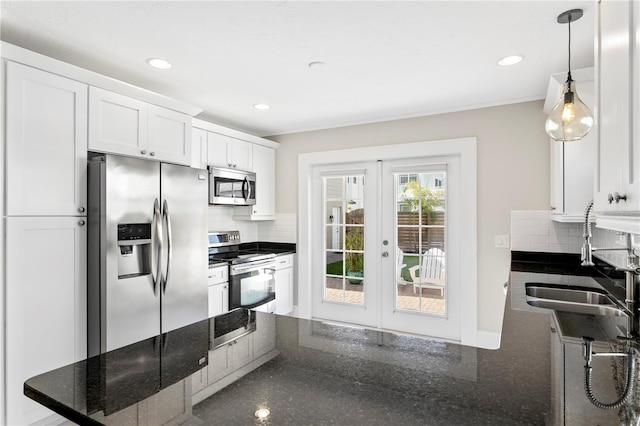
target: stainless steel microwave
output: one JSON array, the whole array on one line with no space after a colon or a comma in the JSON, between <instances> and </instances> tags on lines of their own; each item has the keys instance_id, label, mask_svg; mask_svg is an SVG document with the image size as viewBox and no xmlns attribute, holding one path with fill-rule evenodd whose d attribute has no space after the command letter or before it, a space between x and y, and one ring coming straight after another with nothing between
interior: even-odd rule
<instances>
[{"instance_id":1,"label":"stainless steel microwave","mask_svg":"<svg viewBox=\"0 0 640 426\"><path fill-rule=\"evenodd\" d=\"M256 202L255 193L256 195L256 174L251 172L220 168L213 167L209 167L209 204L234 205L240 206L245 205L254 205Z\"/></svg>"}]
</instances>

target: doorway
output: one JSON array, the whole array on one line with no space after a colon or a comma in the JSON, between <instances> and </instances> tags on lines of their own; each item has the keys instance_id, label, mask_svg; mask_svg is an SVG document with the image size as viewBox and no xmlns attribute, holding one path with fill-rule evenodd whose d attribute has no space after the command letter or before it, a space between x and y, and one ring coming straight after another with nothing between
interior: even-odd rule
<instances>
[{"instance_id":1,"label":"doorway","mask_svg":"<svg viewBox=\"0 0 640 426\"><path fill-rule=\"evenodd\" d=\"M477 300L475 261L475 139L458 140L389 146L374 150L353 150L301 155L299 171L299 316L436 337L475 345ZM471 255L473 259L464 266L461 260ZM345 162L344 158L361 158L363 161ZM355 151L363 155L350 155Z\"/></svg>"}]
</instances>

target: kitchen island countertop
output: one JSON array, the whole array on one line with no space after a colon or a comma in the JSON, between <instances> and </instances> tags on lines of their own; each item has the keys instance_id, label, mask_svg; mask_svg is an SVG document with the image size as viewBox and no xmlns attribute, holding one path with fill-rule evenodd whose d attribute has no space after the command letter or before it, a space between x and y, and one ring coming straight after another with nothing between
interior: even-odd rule
<instances>
[{"instance_id":1,"label":"kitchen island countertop","mask_svg":"<svg viewBox=\"0 0 640 426\"><path fill-rule=\"evenodd\" d=\"M508 294L506 300L500 349L494 350L482 349L426 338L257 312L256 325L275 317L275 357L187 410L186 424L222 424L226 425L269 424L289 424L384 425L388 424L479 425L551 424L554 418L551 387L550 312L518 306ZM134 366L138 359L133 347L127 347L34 377L25 383L26 395L79 424L110 424L132 405L138 405L164 394L166 399L176 395L186 404L191 404L191 375L200 369L211 331L211 320L206 320L138 344L151 360L162 355L161 347L172 347L173 351L142 371ZM258 408L268 408L271 414L264 420L255 417ZM538 279L547 274L531 266ZM516 265L515 270L522 273L523 265ZM521 291L511 285L509 291ZM214 368L210 357L208 368ZM555 267L554 274L563 272Z\"/></svg>"}]
</instances>

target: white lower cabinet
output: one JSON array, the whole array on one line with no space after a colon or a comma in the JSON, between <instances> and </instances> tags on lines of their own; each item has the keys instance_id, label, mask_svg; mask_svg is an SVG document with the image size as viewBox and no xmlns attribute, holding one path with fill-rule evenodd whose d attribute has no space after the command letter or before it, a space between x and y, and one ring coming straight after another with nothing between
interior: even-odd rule
<instances>
[{"instance_id":1,"label":"white lower cabinet","mask_svg":"<svg viewBox=\"0 0 640 426\"><path fill-rule=\"evenodd\" d=\"M6 217L6 367L6 422L11 425L30 424L39 421L54 413L23 395L23 384L28 378L86 358L87 335L86 322L86 218L78 217Z\"/></svg>"},{"instance_id":2,"label":"white lower cabinet","mask_svg":"<svg viewBox=\"0 0 640 426\"><path fill-rule=\"evenodd\" d=\"M192 390L196 403L209 396L239 377L258 367L276 355L276 319L275 315L257 312L256 321L256 330L250 333L213 350L209 351L208 360L208 365L191 376Z\"/></svg>"},{"instance_id":3,"label":"white lower cabinet","mask_svg":"<svg viewBox=\"0 0 640 426\"><path fill-rule=\"evenodd\" d=\"M208 377L208 384L212 384L234 371L249 363L253 358L253 333L239 338L221 347L209 352Z\"/></svg>"},{"instance_id":4,"label":"white lower cabinet","mask_svg":"<svg viewBox=\"0 0 640 426\"><path fill-rule=\"evenodd\" d=\"M228 276L228 266L225 264L208 270L208 316L212 317L223 314L229 311L229 299Z\"/></svg>"},{"instance_id":5,"label":"white lower cabinet","mask_svg":"<svg viewBox=\"0 0 640 426\"><path fill-rule=\"evenodd\" d=\"M275 314L284 315L291 313L293 309L294 272L294 257L293 253L288 255L278 256L276 260L275 284L276 288L276 305Z\"/></svg>"}]
</instances>

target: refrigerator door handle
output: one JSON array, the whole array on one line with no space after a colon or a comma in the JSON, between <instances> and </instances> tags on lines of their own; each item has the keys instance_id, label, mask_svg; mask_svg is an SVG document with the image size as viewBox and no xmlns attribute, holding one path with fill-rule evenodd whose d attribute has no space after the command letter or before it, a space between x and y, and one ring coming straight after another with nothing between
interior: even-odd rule
<instances>
[{"instance_id":1,"label":"refrigerator door handle","mask_svg":"<svg viewBox=\"0 0 640 426\"><path fill-rule=\"evenodd\" d=\"M153 273L153 266L152 269L152 278L154 295L158 297L158 286L161 280L162 267L161 264L163 244L162 241L162 220L160 210L160 205L157 197L154 202L154 214L153 214L155 225L155 233L156 235L155 240L157 248L155 257L156 261L156 273L154 278Z\"/></svg>"},{"instance_id":2,"label":"refrigerator door handle","mask_svg":"<svg viewBox=\"0 0 640 426\"><path fill-rule=\"evenodd\" d=\"M166 198L163 202L163 208L162 210L163 220L166 227L167 243L167 252L166 269L166 273L162 279L163 293L165 295L170 273L172 256L172 234L170 214L168 207L168 204Z\"/></svg>"}]
</instances>

